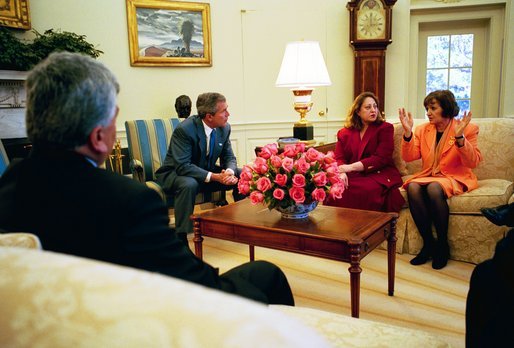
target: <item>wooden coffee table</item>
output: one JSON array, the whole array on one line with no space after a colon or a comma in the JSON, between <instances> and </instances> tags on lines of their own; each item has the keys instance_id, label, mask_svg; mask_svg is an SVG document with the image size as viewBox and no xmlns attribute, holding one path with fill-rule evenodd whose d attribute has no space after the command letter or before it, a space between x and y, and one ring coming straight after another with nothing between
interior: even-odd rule
<instances>
[{"instance_id":1,"label":"wooden coffee table","mask_svg":"<svg viewBox=\"0 0 514 348\"><path fill-rule=\"evenodd\" d=\"M238 202L194 215L194 237L195 253L199 258L203 258L202 247L203 236L207 236L250 245L250 260L254 259L253 247L258 246L298 253L346 262L350 262L351 308L352 316L359 318L361 259L387 239L388 259L388 295L393 296L394 292L396 232L397 214L323 206L319 206L310 214L308 219L300 220L283 219L280 213L274 210L270 211L263 204L253 205L248 198Z\"/></svg>"}]
</instances>

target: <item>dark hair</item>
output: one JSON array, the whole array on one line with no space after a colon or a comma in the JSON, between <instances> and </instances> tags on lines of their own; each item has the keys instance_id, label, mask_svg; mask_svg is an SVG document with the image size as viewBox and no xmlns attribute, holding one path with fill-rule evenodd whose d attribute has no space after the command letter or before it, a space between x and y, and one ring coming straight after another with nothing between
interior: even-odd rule
<instances>
[{"instance_id":1,"label":"dark hair","mask_svg":"<svg viewBox=\"0 0 514 348\"><path fill-rule=\"evenodd\" d=\"M453 118L459 114L460 109L457 103L454 95L451 91L447 90L437 90L428 94L425 98L423 103L426 110L428 109L428 105L433 103L434 100L438 102L441 107L443 111L442 116L446 118Z\"/></svg>"},{"instance_id":2,"label":"dark hair","mask_svg":"<svg viewBox=\"0 0 514 348\"><path fill-rule=\"evenodd\" d=\"M197 111L199 116L203 119L208 114L214 115L217 111L217 106L218 102L225 102L226 98L222 94L213 92L211 93L204 93L199 95L196 102Z\"/></svg>"},{"instance_id":3,"label":"dark hair","mask_svg":"<svg viewBox=\"0 0 514 348\"><path fill-rule=\"evenodd\" d=\"M186 95L181 95L175 99L175 109L179 118L186 118L191 114L191 110L192 104L191 99Z\"/></svg>"},{"instance_id":4,"label":"dark hair","mask_svg":"<svg viewBox=\"0 0 514 348\"><path fill-rule=\"evenodd\" d=\"M364 127L361 119L357 113L360 109L365 99L369 97L373 98L376 104L379 105L378 98L371 92L363 92L357 96L348 112L347 117L345 123L345 128L354 128L360 130ZM375 123L380 124L386 120L379 110Z\"/></svg>"},{"instance_id":5,"label":"dark hair","mask_svg":"<svg viewBox=\"0 0 514 348\"><path fill-rule=\"evenodd\" d=\"M106 66L90 57L76 53L60 52L53 53L34 67L27 77L26 84L27 97L26 106L26 123L28 136L33 144L43 144L66 149L71 149L86 144L89 135L94 128L100 125L107 126L115 115L117 102L116 97L119 90L119 85L116 78Z\"/></svg>"}]
</instances>

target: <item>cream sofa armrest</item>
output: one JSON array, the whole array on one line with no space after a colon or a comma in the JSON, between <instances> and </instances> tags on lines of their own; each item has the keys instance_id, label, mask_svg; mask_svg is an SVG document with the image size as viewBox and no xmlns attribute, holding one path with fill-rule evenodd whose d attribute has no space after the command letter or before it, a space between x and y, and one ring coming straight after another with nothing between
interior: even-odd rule
<instances>
[{"instance_id":1,"label":"cream sofa armrest","mask_svg":"<svg viewBox=\"0 0 514 348\"><path fill-rule=\"evenodd\" d=\"M427 348L432 347L436 348L451 347L448 343L436 336L419 330L414 330L367 320L354 318L347 316L309 308L281 306L273 305L272 309L288 315L299 320L308 326L315 329L330 342L333 347L375 347L379 345L386 347L423 347Z\"/></svg>"},{"instance_id":2,"label":"cream sofa armrest","mask_svg":"<svg viewBox=\"0 0 514 348\"><path fill-rule=\"evenodd\" d=\"M508 204L510 204L514 203L514 192L509 199L508 202Z\"/></svg>"},{"instance_id":3,"label":"cream sofa armrest","mask_svg":"<svg viewBox=\"0 0 514 348\"><path fill-rule=\"evenodd\" d=\"M284 314L272 311L267 306L236 296L171 277L87 259L45 251L0 247L0 297L2 301L2 313L0 317L0 347L135 347L329 347L328 343L312 329Z\"/></svg>"},{"instance_id":4,"label":"cream sofa armrest","mask_svg":"<svg viewBox=\"0 0 514 348\"><path fill-rule=\"evenodd\" d=\"M29 233L5 233L0 235L0 246L7 247L17 247L42 250L41 243L39 239L36 235Z\"/></svg>"}]
</instances>

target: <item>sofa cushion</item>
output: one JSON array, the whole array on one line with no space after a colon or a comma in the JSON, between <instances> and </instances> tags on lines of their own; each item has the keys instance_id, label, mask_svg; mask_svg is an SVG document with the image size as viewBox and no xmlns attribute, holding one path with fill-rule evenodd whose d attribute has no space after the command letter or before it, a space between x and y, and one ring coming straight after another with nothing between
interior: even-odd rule
<instances>
[{"instance_id":1,"label":"sofa cushion","mask_svg":"<svg viewBox=\"0 0 514 348\"><path fill-rule=\"evenodd\" d=\"M485 207L493 207L504 204L506 203L513 192L514 184L509 181L501 179L486 179L484 180L478 180L478 188L460 195L454 196L448 200L451 214L469 214L469 213L481 215L480 208Z\"/></svg>"},{"instance_id":2,"label":"sofa cushion","mask_svg":"<svg viewBox=\"0 0 514 348\"><path fill-rule=\"evenodd\" d=\"M0 320L0 347L223 347L327 347L328 343L312 329L284 314L271 311L265 305L173 278L138 270L56 253L26 249L0 247L0 298L2 302Z\"/></svg>"},{"instance_id":3,"label":"sofa cushion","mask_svg":"<svg viewBox=\"0 0 514 348\"><path fill-rule=\"evenodd\" d=\"M476 118L471 121L475 123L479 126L478 146L482 154L482 160L478 167L473 170L479 179L494 179L498 178L507 180L514 181L514 146L512 146L512 137L514 133L514 118Z\"/></svg>"}]
</instances>

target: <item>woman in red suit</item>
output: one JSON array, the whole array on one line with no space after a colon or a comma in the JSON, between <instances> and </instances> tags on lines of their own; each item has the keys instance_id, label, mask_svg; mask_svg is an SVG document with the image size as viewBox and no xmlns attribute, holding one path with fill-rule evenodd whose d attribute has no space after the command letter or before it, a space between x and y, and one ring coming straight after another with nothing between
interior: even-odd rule
<instances>
[{"instance_id":1,"label":"woman in red suit","mask_svg":"<svg viewBox=\"0 0 514 348\"><path fill-rule=\"evenodd\" d=\"M378 99L372 92L362 92L355 100L348 114L345 125L337 134L338 141L336 145L335 154L345 185L345 190L341 199L328 199L326 205L368 210L392 212L398 212L404 204L404 200L399 191L402 181L401 175L395 166L392 157L394 146L393 136L394 130L393 125L385 121L378 108Z\"/></svg>"},{"instance_id":2,"label":"woman in red suit","mask_svg":"<svg viewBox=\"0 0 514 348\"><path fill-rule=\"evenodd\" d=\"M398 112L404 131L402 146L402 158L408 162L422 158L422 170L405 182L404 186L408 192L409 209L424 243L420 253L409 262L414 265L422 265L432 258L432 267L437 270L446 266L449 257L448 232L449 210L447 199L451 197L478 188L477 178L471 170L477 166L481 159L481 154L477 146L477 141L479 130L478 126L470 123L472 113L464 112L463 120L456 120L455 116L459 114L459 108L452 92L448 90L438 90L427 95L424 100L424 104L429 122L421 125L413 131L413 119L411 113L402 108ZM437 236L437 242L432 233L432 225L434 225Z\"/></svg>"}]
</instances>

